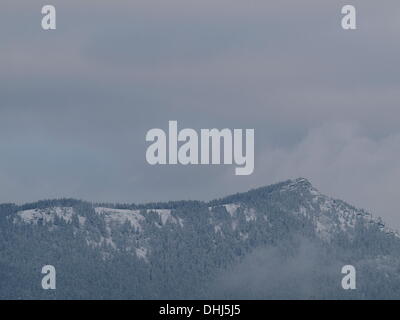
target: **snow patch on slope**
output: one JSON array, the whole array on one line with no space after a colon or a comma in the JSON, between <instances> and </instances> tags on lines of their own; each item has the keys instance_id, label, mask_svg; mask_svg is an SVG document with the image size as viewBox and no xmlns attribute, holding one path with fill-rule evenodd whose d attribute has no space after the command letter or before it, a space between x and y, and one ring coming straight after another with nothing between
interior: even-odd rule
<instances>
[{"instance_id":1,"label":"snow patch on slope","mask_svg":"<svg viewBox=\"0 0 400 320\"><path fill-rule=\"evenodd\" d=\"M53 207L51 208L41 209L37 209L25 210L17 212L17 216L25 223L30 224L38 224L39 221L46 223L52 223L55 221L55 217L57 217L64 220L65 222L70 223L74 214L75 214L72 207ZM13 222L18 222L15 218Z\"/></svg>"},{"instance_id":2,"label":"snow patch on slope","mask_svg":"<svg viewBox=\"0 0 400 320\"><path fill-rule=\"evenodd\" d=\"M139 210L114 209L110 208L100 207L96 207L95 210L96 213L104 217L106 222L109 227L111 223L123 224L126 222L130 223L132 227L135 227L135 229L141 231L141 223L145 218L141 215Z\"/></svg>"},{"instance_id":3,"label":"snow patch on slope","mask_svg":"<svg viewBox=\"0 0 400 320\"><path fill-rule=\"evenodd\" d=\"M224 206L226 210L230 215L231 217L235 217L234 216L237 210L240 206L239 204L228 204L224 205Z\"/></svg>"}]
</instances>

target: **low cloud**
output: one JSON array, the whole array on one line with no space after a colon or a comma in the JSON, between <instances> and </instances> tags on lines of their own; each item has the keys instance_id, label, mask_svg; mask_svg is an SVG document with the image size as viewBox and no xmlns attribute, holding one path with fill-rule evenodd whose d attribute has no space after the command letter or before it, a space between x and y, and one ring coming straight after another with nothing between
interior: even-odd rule
<instances>
[{"instance_id":1,"label":"low cloud","mask_svg":"<svg viewBox=\"0 0 400 320\"><path fill-rule=\"evenodd\" d=\"M328 259L322 248L303 239L299 239L298 246L293 254L289 252L296 246L290 245L286 249L281 243L281 247L260 248L253 251L233 267L223 272L215 280L210 293L213 297L223 299L296 299L327 298L336 292L340 284L340 263ZM323 284L320 279L325 280Z\"/></svg>"},{"instance_id":2,"label":"low cloud","mask_svg":"<svg viewBox=\"0 0 400 320\"><path fill-rule=\"evenodd\" d=\"M373 138L356 123L340 122L342 123L331 123L309 130L308 134L298 143L290 147L267 147L257 160L255 175L260 183L279 181L289 178L302 176L310 179L312 183L324 193L346 200L357 206L365 208L375 214L383 217L390 225L400 228L400 216L398 196L398 192L400 177L400 134L394 134L379 138Z\"/></svg>"}]
</instances>

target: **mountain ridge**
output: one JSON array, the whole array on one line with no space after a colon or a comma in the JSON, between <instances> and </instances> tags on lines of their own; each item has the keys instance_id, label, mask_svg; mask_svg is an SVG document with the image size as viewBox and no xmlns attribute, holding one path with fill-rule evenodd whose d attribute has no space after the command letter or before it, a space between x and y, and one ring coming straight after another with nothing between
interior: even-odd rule
<instances>
[{"instance_id":1,"label":"mountain ridge","mask_svg":"<svg viewBox=\"0 0 400 320\"><path fill-rule=\"evenodd\" d=\"M141 214L142 210L147 213L154 212L160 215L161 223L163 226L171 217L171 213L175 210L186 207L188 205L196 205L202 207L207 207L210 211L215 208L224 207L232 217L237 209L244 203L250 202L256 197L263 197L267 199L275 193L296 192L303 198L311 195L314 197L311 201L315 203L321 201L324 203L319 205L319 213L326 213L322 218L315 221L317 229L323 234L330 236L326 233L327 225L318 220L323 220L326 222L330 215L335 210L330 210L332 206L340 207L344 207L346 211L347 217L339 217L343 223L348 223L348 226L341 226L341 228L348 227L351 222L343 220L354 219L354 216L360 216L365 219L370 223L375 223L382 231L400 238L399 233L395 230L388 227L386 225L380 217L375 217L363 209L356 208L344 201L332 198L321 193L306 179L301 177L296 179L291 179L270 185L252 189L246 192L238 193L206 202L202 201L186 201L156 202L143 204L113 204L91 203L83 200L65 199L44 200L15 207L17 208L17 214L25 222L35 221L39 219L43 219L48 222L54 220L53 214L70 222L74 213L71 205L78 203L90 204L94 209L97 214L102 215L110 220L119 220L123 222L128 221L138 229L140 229L140 225L139 220L145 219ZM299 213L307 216L307 209L310 209L310 203L308 203L309 208L301 206L298 211L293 213ZM78 217L82 224L85 217ZM44 215L39 210L47 210ZM179 223L183 223L182 218L179 218ZM247 215L245 220L251 219ZM176 218L172 218L173 221L178 221ZM352 217L348 217L349 213ZM314 219L319 218L314 216Z\"/></svg>"},{"instance_id":2,"label":"mountain ridge","mask_svg":"<svg viewBox=\"0 0 400 320\"><path fill-rule=\"evenodd\" d=\"M0 248L0 267L22 270L22 274L32 274L33 266L43 262L58 265L65 277L77 275L81 282L89 281L84 266L88 263L100 278L102 272L117 272L130 280L122 290L113 280L84 289L77 285L59 293L57 297L75 298L80 291L86 299L95 296L110 297L111 293L117 298L193 298L211 295L227 297L246 288L246 281L234 290L223 280L236 268L243 268L254 252L262 252L262 256L270 256L258 273L263 275L270 261L280 261L305 260L303 250L319 253L310 257L323 271L315 271L313 265L307 265L305 272L313 285L317 286L317 277L321 277L324 283L335 283L337 276L326 263L336 265L349 260L365 269L367 275L378 266L395 270L400 264L400 238L397 232L385 226L380 218L376 218L363 209L358 209L341 200L334 199L319 192L307 179L297 178L206 202L198 201L179 201L141 205L98 204L72 199L46 200L19 206L11 204L0 205L0 236L5 243ZM321 297L344 296L336 287L328 290L315 289ZM286 291L281 295L285 298L294 294L288 287L288 282L282 278L282 285ZM262 288L256 298L275 297L272 289L267 292ZM47 296L42 292L30 289L26 296ZM397 273L391 271L390 283L397 284ZM247 297L253 291L245 289L239 298ZM373 289L367 286L364 293L373 296ZM275 276L269 275L263 282L269 283ZM20 261L31 261L31 265L19 265ZM128 283L141 290L134 293ZM212 286L222 280L223 284L217 288ZM192 287L196 288L196 293L190 292ZM30 284L29 276L25 281Z\"/></svg>"}]
</instances>

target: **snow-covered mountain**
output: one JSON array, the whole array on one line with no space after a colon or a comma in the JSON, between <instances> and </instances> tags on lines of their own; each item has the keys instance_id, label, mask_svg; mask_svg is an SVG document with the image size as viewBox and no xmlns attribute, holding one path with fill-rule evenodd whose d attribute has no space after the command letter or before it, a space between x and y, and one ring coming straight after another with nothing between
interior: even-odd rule
<instances>
[{"instance_id":1,"label":"snow-covered mountain","mask_svg":"<svg viewBox=\"0 0 400 320\"><path fill-rule=\"evenodd\" d=\"M359 279L367 279L375 271L374 281L380 277L380 270L385 270L382 274L383 284L391 283L379 296L374 289L378 284L365 283L349 298L376 297L389 298L400 289L400 282L397 275L400 246L400 237L397 232L385 226L381 219L374 217L367 212L322 194L305 179L299 178L208 202L185 201L142 205L119 205L93 204L70 199L44 201L21 206L6 204L0 206L0 279L10 291L0 290L2 297L43 297L52 294L57 298L157 298L228 297L232 296L232 287L226 285L228 274L235 279L236 268L241 269L256 250L267 250L263 257L268 256L266 265L256 272L264 275L259 283L266 282L263 288L255 291L245 287L246 283L238 283L234 289L235 297L246 298L251 290L254 298L319 297L342 297L347 294L339 289L340 263L358 265L363 272ZM287 288L274 295L267 284L271 282L263 270L271 268L270 261L278 261L287 266L303 257L303 250L316 253L312 256L313 264L301 275L313 287L305 292ZM40 275L36 272L45 264L55 265L61 278L66 282L56 293L45 293L36 288L35 283ZM13 272L20 274L20 284L10 279ZM279 286L284 289L286 284L283 278ZM326 282L326 288L314 285ZM321 271L312 272L317 266ZM98 279L97 283L93 283L93 277ZM117 276L106 276L107 272ZM333 270L335 264L339 269Z\"/></svg>"}]
</instances>

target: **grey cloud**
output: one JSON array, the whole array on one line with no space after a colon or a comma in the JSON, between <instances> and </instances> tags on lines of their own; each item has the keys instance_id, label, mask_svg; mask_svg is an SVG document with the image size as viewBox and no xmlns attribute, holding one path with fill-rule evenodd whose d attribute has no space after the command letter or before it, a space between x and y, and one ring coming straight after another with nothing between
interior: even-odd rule
<instances>
[{"instance_id":1,"label":"grey cloud","mask_svg":"<svg viewBox=\"0 0 400 320\"><path fill-rule=\"evenodd\" d=\"M184 199L207 199L299 175L312 179L321 190L362 206L386 217L395 224L400 225L397 215L396 178L400 167L396 164L399 123L398 97L399 87L398 2L391 0L380 3L353 1L358 10L359 30L345 33L340 26L342 0L324 3L320 1L238 2L226 1L95 1L54 1L58 11L58 29L53 34L40 30L40 1L6 1L0 13L0 29L2 33L0 64L0 147L5 156L0 158L0 201L28 201L57 196L70 196L99 201L137 201ZM249 177L235 177L231 167L151 167L144 162L146 130L157 127L166 128L168 120L178 120L179 127L208 128L256 128L256 173Z\"/></svg>"},{"instance_id":2,"label":"grey cloud","mask_svg":"<svg viewBox=\"0 0 400 320\"><path fill-rule=\"evenodd\" d=\"M210 294L214 297L225 299L311 299L321 288L321 278L329 279L324 285L324 294L338 289L341 278L338 272L343 264L333 258L328 256L320 246L311 243L299 237L296 244L291 244L291 248L296 247L295 252L291 252L281 244L279 248L259 248L248 254L239 262L231 268L221 273L221 275L214 280L214 284Z\"/></svg>"},{"instance_id":3,"label":"grey cloud","mask_svg":"<svg viewBox=\"0 0 400 320\"><path fill-rule=\"evenodd\" d=\"M306 176L322 191L328 194L348 201L358 206L371 211L378 216L383 216L390 225L400 228L399 217L397 184L400 179L400 169L398 165L398 160L400 156L400 134L389 135L383 138L370 138L359 124L349 123L329 123L317 128L311 129L302 141L290 148L274 147L266 148L257 162L258 166L257 179L261 182L267 180L271 182L278 181L288 177Z\"/></svg>"}]
</instances>

